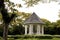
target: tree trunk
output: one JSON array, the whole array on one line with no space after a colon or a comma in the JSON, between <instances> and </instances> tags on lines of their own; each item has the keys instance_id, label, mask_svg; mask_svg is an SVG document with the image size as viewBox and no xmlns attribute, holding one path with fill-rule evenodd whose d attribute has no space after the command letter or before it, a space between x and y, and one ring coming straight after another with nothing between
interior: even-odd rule
<instances>
[{"instance_id":1,"label":"tree trunk","mask_svg":"<svg viewBox=\"0 0 60 40\"><path fill-rule=\"evenodd\" d=\"M10 22L14 17L16 15L12 14L10 18L9 14L7 13L7 9L5 9L5 7L4 0L0 0L0 5L2 17L4 22L3 31L3 40L7 40L8 32L8 27Z\"/></svg>"},{"instance_id":2,"label":"tree trunk","mask_svg":"<svg viewBox=\"0 0 60 40\"><path fill-rule=\"evenodd\" d=\"M4 24L4 28L3 35L3 40L7 40L8 34L8 25L10 24Z\"/></svg>"}]
</instances>

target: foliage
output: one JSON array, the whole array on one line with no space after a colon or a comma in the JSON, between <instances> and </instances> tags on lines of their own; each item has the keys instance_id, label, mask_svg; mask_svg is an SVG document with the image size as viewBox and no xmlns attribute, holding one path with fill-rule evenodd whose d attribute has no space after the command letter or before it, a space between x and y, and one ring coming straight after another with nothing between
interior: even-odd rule
<instances>
[{"instance_id":1,"label":"foliage","mask_svg":"<svg viewBox=\"0 0 60 40\"><path fill-rule=\"evenodd\" d=\"M55 22L51 22L45 19L43 19L41 20L45 23L44 28L44 33L47 34L52 34L50 35L59 34L60 36L60 20L58 20Z\"/></svg>"},{"instance_id":2,"label":"foliage","mask_svg":"<svg viewBox=\"0 0 60 40\"><path fill-rule=\"evenodd\" d=\"M26 38L24 39L29 38L35 38L44 39L48 38L46 39L52 39L53 38L52 35L47 35L49 36L45 35L8 35L8 38Z\"/></svg>"},{"instance_id":3,"label":"foliage","mask_svg":"<svg viewBox=\"0 0 60 40\"><path fill-rule=\"evenodd\" d=\"M14 34L15 35L15 34L24 34L24 27L21 25L26 18L29 17L31 14L28 13L24 13L24 12L18 12L14 7L18 5L18 7L22 7L22 5L21 4L19 5L19 4L15 4L9 1L9 0L5 0L6 4L8 7L7 8L9 8L9 10L11 10L12 11L12 13L8 14L8 9L6 11L5 6L3 5L3 2L1 2L2 0L0 0L1 4L0 4L0 11L1 11L0 21L3 20L2 22L4 21L6 24L8 24L13 27L12 28L9 28L9 34ZM52 23L49 20L46 20L46 19L42 19L45 24L44 26L45 28L44 29L45 34L60 34L60 20L57 20L57 22L53 22ZM29 6L33 6L34 4L38 4L39 1L41 1L41 0L28 0L28 1L27 0L24 0L29 8ZM3 36L1 35L3 33L3 30L0 24L0 36ZM16 17L14 18L15 15L14 14L16 14ZM11 22L12 19L14 20ZM19 24L19 26L17 26ZM13 25L13 24L15 24ZM17 33L17 32L19 32ZM7 1L7 2L6 2ZM9 1L9 2L8 1ZM4 6L4 7L3 7ZM11 22L11 23L10 23ZM22 32L21 32L22 31Z\"/></svg>"},{"instance_id":4,"label":"foliage","mask_svg":"<svg viewBox=\"0 0 60 40\"><path fill-rule=\"evenodd\" d=\"M3 19L3 27L4 29L3 29L3 40L7 40L7 35L8 35L8 26L10 22L12 21L13 18L15 17L15 14L12 14L11 16L9 16L8 12L7 12L7 9L5 8L5 4L4 4L5 3L5 0L0 0L0 11L2 16L2 19ZM6 1L7 1L7 0Z\"/></svg>"},{"instance_id":5,"label":"foliage","mask_svg":"<svg viewBox=\"0 0 60 40\"><path fill-rule=\"evenodd\" d=\"M40 0L23 0L27 3L24 3L28 6L26 7L33 6L35 3L35 5L38 4L39 1L42 1Z\"/></svg>"},{"instance_id":6,"label":"foliage","mask_svg":"<svg viewBox=\"0 0 60 40\"><path fill-rule=\"evenodd\" d=\"M24 34L24 28L20 23L19 25L15 25L11 28L14 28L10 31L9 29L10 34L9 32L9 35L14 35L21 34L19 35Z\"/></svg>"},{"instance_id":7,"label":"foliage","mask_svg":"<svg viewBox=\"0 0 60 40\"><path fill-rule=\"evenodd\" d=\"M16 17L10 22L9 26L9 30L8 34L10 35L17 34L24 34L24 27L21 25L26 18L28 18L31 14L30 13L18 12L17 14L16 12ZM3 24L2 22L0 25L1 25L0 28L0 32L1 36L0 34L1 37L3 33ZM1 17L0 20L3 22L2 18L2 14L0 17ZM15 33L16 30L18 33ZM10 12L9 15L11 14ZM20 30L21 30L21 31L20 32Z\"/></svg>"},{"instance_id":8,"label":"foliage","mask_svg":"<svg viewBox=\"0 0 60 40\"><path fill-rule=\"evenodd\" d=\"M60 2L59 1L60 0L22 0L26 2L25 3L27 6L28 7L36 5L40 2L43 3L50 3L51 1L58 2L59 2L58 4L60 4Z\"/></svg>"},{"instance_id":9,"label":"foliage","mask_svg":"<svg viewBox=\"0 0 60 40\"><path fill-rule=\"evenodd\" d=\"M56 40L60 40L59 36L60 36L60 35L52 35L50 36L52 37L53 38L48 38L46 37L46 39L44 38L39 39L41 38L32 38L34 37L31 38L27 37L29 38L22 38L25 36L26 37L27 35L9 35L8 38L8 40ZM1 36L0 39L1 40L3 40ZM14 38L14 37L18 37L19 38ZM49 36L51 35L45 35L48 36ZM28 36L29 36L30 35L28 35ZM32 36L32 35L31 34L31 36ZM35 35L35 37L36 37L36 36Z\"/></svg>"},{"instance_id":10,"label":"foliage","mask_svg":"<svg viewBox=\"0 0 60 40\"><path fill-rule=\"evenodd\" d=\"M16 25L20 23L22 24L26 18L27 19L31 14L30 13L18 12L17 11L16 16L10 24L11 25Z\"/></svg>"},{"instance_id":11,"label":"foliage","mask_svg":"<svg viewBox=\"0 0 60 40\"><path fill-rule=\"evenodd\" d=\"M13 38L17 40L33 40L31 39L36 40L59 40L60 39L60 35L8 35L8 38Z\"/></svg>"},{"instance_id":12,"label":"foliage","mask_svg":"<svg viewBox=\"0 0 60 40\"><path fill-rule=\"evenodd\" d=\"M3 36L3 26L4 25L0 24L0 36Z\"/></svg>"},{"instance_id":13,"label":"foliage","mask_svg":"<svg viewBox=\"0 0 60 40\"><path fill-rule=\"evenodd\" d=\"M8 38L8 40L14 40L14 38Z\"/></svg>"},{"instance_id":14,"label":"foliage","mask_svg":"<svg viewBox=\"0 0 60 40\"><path fill-rule=\"evenodd\" d=\"M26 38L28 39L22 38L15 39L13 38L8 38L8 40L60 40L60 38L56 38L50 39L45 39L33 38ZM2 39L0 39L0 40L4 40Z\"/></svg>"},{"instance_id":15,"label":"foliage","mask_svg":"<svg viewBox=\"0 0 60 40\"><path fill-rule=\"evenodd\" d=\"M60 11L59 9L59 13L58 11L59 15L58 15L60 19Z\"/></svg>"},{"instance_id":16,"label":"foliage","mask_svg":"<svg viewBox=\"0 0 60 40\"><path fill-rule=\"evenodd\" d=\"M50 27L51 23L49 20L42 18L40 19L45 23L44 27Z\"/></svg>"},{"instance_id":17,"label":"foliage","mask_svg":"<svg viewBox=\"0 0 60 40\"><path fill-rule=\"evenodd\" d=\"M10 2L5 2L5 8L9 11L7 12L11 11L9 12L14 13L18 11L15 7L19 8L18 7L20 8L21 7L23 6L20 4L14 4L13 2L9 1Z\"/></svg>"}]
</instances>

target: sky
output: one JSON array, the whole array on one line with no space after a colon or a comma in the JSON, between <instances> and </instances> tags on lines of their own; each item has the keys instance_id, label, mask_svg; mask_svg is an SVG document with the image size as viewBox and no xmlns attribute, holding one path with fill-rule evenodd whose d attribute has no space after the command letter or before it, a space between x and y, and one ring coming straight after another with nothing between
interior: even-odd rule
<instances>
[{"instance_id":1,"label":"sky","mask_svg":"<svg viewBox=\"0 0 60 40\"><path fill-rule=\"evenodd\" d=\"M22 4L23 7L19 8L16 7L16 9L17 9L21 12L31 13L35 12L40 18L43 18L48 20L52 22L54 22L59 19L58 15L60 14L58 13L60 8L60 4L59 6L58 2L55 2L53 1L49 3L43 3L39 2L39 4L35 5L33 6L35 7L31 7L27 8L26 5L24 5L25 2L21 0L10 0L13 2L16 4L16 3L21 4Z\"/></svg>"}]
</instances>

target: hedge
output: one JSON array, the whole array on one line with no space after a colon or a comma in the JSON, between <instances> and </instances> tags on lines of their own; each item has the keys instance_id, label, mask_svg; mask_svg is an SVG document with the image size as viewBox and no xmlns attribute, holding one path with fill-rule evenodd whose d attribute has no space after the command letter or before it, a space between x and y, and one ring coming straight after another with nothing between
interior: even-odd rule
<instances>
[{"instance_id":1,"label":"hedge","mask_svg":"<svg viewBox=\"0 0 60 40\"><path fill-rule=\"evenodd\" d=\"M52 39L53 38L50 34L49 36L45 35L8 35L8 38L15 38L13 39L22 38L35 38L46 39Z\"/></svg>"}]
</instances>

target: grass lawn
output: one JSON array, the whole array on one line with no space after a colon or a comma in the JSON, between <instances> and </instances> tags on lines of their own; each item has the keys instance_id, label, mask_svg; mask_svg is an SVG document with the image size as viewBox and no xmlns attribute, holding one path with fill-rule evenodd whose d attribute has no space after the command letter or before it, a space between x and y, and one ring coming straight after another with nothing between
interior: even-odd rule
<instances>
[{"instance_id":1,"label":"grass lawn","mask_svg":"<svg viewBox=\"0 0 60 40\"><path fill-rule=\"evenodd\" d=\"M45 39L33 38L26 38L28 39L20 38L16 39L10 38L12 39L9 38L8 40L60 40L60 38L55 38L49 39Z\"/></svg>"},{"instance_id":2,"label":"grass lawn","mask_svg":"<svg viewBox=\"0 0 60 40\"><path fill-rule=\"evenodd\" d=\"M60 38L56 38L50 39L45 39L33 38L26 38L28 39L20 38L16 39L12 38L8 38L8 40L60 40ZM0 39L0 40L4 40L2 39Z\"/></svg>"}]
</instances>

